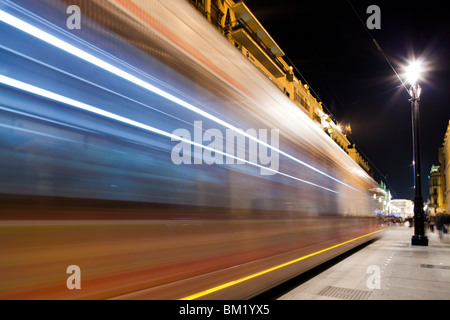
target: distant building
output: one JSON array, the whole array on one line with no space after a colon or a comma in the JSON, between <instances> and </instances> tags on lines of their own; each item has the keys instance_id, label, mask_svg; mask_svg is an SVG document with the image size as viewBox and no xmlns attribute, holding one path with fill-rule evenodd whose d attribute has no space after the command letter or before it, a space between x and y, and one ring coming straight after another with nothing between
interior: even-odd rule
<instances>
[{"instance_id":1,"label":"distant building","mask_svg":"<svg viewBox=\"0 0 450 320\"><path fill-rule=\"evenodd\" d=\"M377 199L379 203L378 212L378 213L386 215L393 213L392 208L391 198L392 198L390 191L387 187L383 180L379 184L380 186L374 189L370 189L371 192L373 192L373 196L376 201Z\"/></svg>"},{"instance_id":2,"label":"distant building","mask_svg":"<svg viewBox=\"0 0 450 320\"><path fill-rule=\"evenodd\" d=\"M441 164L442 171L443 177L443 185L442 187L444 191L444 200L443 198L444 203L443 207L446 208L446 212L450 214L450 200L449 202L450 196L450 119L444 136L444 140L443 145L439 154L439 160Z\"/></svg>"},{"instance_id":3,"label":"distant building","mask_svg":"<svg viewBox=\"0 0 450 320\"><path fill-rule=\"evenodd\" d=\"M438 149L438 156L440 165L432 165L429 177L429 189L428 212L432 215L443 213L450 213L450 204L448 200L450 196L450 119L444 136L443 146Z\"/></svg>"},{"instance_id":4,"label":"distant building","mask_svg":"<svg viewBox=\"0 0 450 320\"><path fill-rule=\"evenodd\" d=\"M318 101L310 92L308 85L301 82L294 74L293 66L289 65L282 57L286 55L244 3L231 0L187 0L210 22L258 69L293 102L304 112L366 172L373 177L373 171L370 165L357 150L355 145L349 141L347 135L350 131L350 125L343 126L336 123L331 116L324 112L322 102Z\"/></svg>"},{"instance_id":5,"label":"distant building","mask_svg":"<svg viewBox=\"0 0 450 320\"><path fill-rule=\"evenodd\" d=\"M428 203L428 212L432 215L445 212L446 210L446 204L444 200L445 198L445 178L442 166L438 166L432 165L430 172L429 179L429 195L430 197ZM439 149L441 154L442 148Z\"/></svg>"},{"instance_id":6,"label":"distant building","mask_svg":"<svg viewBox=\"0 0 450 320\"><path fill-rule=\"evenodd\" d=\"M404 199L395 199L391 200L391 205L392 213L400 215L403 219L414 216L414 202L410 200Z\"/></svg>"}]
</instances>

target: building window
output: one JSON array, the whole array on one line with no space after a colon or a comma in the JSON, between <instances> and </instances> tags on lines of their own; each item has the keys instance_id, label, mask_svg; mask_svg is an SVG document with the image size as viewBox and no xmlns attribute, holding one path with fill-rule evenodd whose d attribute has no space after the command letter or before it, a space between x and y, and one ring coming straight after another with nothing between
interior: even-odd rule
<instances>
[{"instance_id":1,"label":"building window","mask_svg":"<svg viewBox=\"0 0 450 320\"><path fill-rule=\"evenodd\" d=\"M314 113L313 118L313 120L318 122L320 125L321 121L321 117L316 113Z\"/></svg>"},{"instance_id":2,"label":"building window","mask_svg":"<svg viewBox=\"0 0 450 320\"><path fill-rule=\"evenodd\" d=\"M204 0L189 0L197 9L198 10L204 14L202 15L205 15L206 17L205 6Z\"/></svg>"},{"instance_id":3,"label":"building window","mask_svg":"<svg viewBox=\"0 0 450 320\"><path fill-rule=\"evenodd\" d=\"M211 21L217 26L221 28L223 27L222 24L222 18L224 15L224 14L219 8L217 1L212 0L211 3Z\"/></svg>"},{"instance_id":4,"label":"building window","mask_svg":"<svg viewBox=\"0 0 450 320\"><path fill-rule=\"evenodd\" d=\"M309 108L309 106L303 97L296 88L295 90L294 101L295 101L305 108L308 112L310 111Z\"/></svg>"}]
</instances>

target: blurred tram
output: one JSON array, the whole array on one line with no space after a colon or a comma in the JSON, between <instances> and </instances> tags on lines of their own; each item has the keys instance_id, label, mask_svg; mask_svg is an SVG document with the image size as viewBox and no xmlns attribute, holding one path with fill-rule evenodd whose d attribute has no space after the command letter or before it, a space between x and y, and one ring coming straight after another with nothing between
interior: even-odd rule
<instances>
[{"instance_id":1,"label":"blurred tram","mask_svg":"<svg viewBox=\"0 0 450 320\"><path fill-rule=\"evenodd\" d=\"M378 202L371 191L378 184L231 44L185 0L81 0L59 1L0 0L0 299L248 299L378 235L381 228L375 214ZM81 29L69 28L70 5L81 8ZM77 279L70 269L72 265L80 267ZM73 287L78 280L80 288Z\"/></svg>"}]
</instances>

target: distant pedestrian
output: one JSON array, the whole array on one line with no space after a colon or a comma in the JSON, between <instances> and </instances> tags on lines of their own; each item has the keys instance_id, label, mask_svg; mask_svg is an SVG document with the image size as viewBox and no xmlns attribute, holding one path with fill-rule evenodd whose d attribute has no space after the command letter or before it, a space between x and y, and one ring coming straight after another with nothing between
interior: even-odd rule
<instances>
[{"instance_id":1,"label":"distant pedestrian","mask_svg":"<svg viewBox=\"0 0 450 320\"><path fill-rule=\"evenodd\" d=\"M434 232L435 222L435 218L434 216L430 216L429 219L429 224L430 230L433 234Z\"/></svg>"},{"instance_id":2,"label":"distant pedestrian","mask_svg":"<svg viewBox=\"0 0 450 320\"><path fill-rule=\"evenodd\" d=\"M439 238L441 239L443 238L444 228L444 218L441 214L436 217L436 229L437 229L439 234Z\"/></svg>"}]
</instances>

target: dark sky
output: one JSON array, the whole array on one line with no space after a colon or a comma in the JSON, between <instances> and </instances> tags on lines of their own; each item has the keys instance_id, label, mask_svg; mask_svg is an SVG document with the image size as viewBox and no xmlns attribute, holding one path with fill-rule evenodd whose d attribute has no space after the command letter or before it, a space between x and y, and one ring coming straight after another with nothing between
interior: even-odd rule
<instances>
[{"instance_id":1,"label":"dark sky","mask_svg":"<svg viewBox=\"0 0 450 320\"><path fill-rule=\"evenodd\" d=\"M256 0L244 0L246 4L302 75L296 72L297 77L305 79L338 123L350 123L352 130L351 139L372 164L378 181L385 176L394 198L414 199L413 155L411 113L409 95L382 54L371 39L376 39L384 53L397 72L403 73L402 67L412 57L424 59L426 73L420 83L422 90L420 105L421 147L423 182L423 195L426 201L428 194L428 175L432 164L438 164L438 149L442 144L445 132L450 116L450 21L448 13L439 1L373 1L343 0L334 1ZM377 5L381 10L381 29L369 30L365 25L370 15L366 11L370 5ZM363 23L358 18L356 11Z\"/></svg>"}]
</instances>

